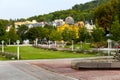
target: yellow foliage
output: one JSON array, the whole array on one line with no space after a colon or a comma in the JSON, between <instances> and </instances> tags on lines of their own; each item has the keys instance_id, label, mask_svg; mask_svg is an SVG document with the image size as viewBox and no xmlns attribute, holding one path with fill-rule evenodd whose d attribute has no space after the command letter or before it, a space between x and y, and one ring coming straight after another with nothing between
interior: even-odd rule
<instances>
[{"instance_id":1,"label":"yellow foliage","mask_svg":"<svg viewBox=\"0 0 120 80\"><path fill-rule=\"evenodd\" d=\"M77 37L75 38L78 38L78 33L79 27L74 25L71 25L65 24L61 26L59 26L57 27L57 31L62 33L62 31L66 28L70 30L71 31L75 31Z\"/></svg>"}]
</instances>

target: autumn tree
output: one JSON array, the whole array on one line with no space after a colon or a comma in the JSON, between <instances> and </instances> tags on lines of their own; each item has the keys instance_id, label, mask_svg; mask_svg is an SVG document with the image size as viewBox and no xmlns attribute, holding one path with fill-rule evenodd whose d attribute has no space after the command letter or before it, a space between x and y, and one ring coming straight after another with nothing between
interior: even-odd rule
<instances>
[{"instance_id":1,"label":"autumn tree","mask_svg":"<svg viewBox=\"0 0 120 80\"><path fill-rule=\"evenodd\" d=\"M118 0L117 9L117 16L118 14L119 24L120 22L120 0Z\"/></svg>"},{"instance_id":2,"label":"autumn tree","mask_svg":"<svg viewBox=\"0 0 120 80\"><path fill-rule=\"evenodd\" d=\"M104 28L105 30L110 27L111 22L115 13L116 9L117 0L112 0L106 4L104 4L98 7L95 11L95 20L99 21L97 22L99 26Z\"/></svg>"}]
</instances>

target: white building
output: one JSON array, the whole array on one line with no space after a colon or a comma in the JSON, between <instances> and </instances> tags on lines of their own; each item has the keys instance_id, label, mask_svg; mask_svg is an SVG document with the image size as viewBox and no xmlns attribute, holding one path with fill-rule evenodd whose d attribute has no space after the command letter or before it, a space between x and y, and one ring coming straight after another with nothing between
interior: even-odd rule
<instances>
[{"instance_id":1,"label":"white building","mask_svg":"<svg viewBox=\"0 0 120 80\"><path fill-rule=\"evenodd\" d=\"M88 21L85 25L85 26L88 31L88 32L92 32L92 31L95 27L96 26L88 23Z\"/></svg>"},{"instance_id":2,"label":"white building","mask_svg":"<svg viewBox=\"0 0 120 80\"><path fill-rule=\"evenodd\" d=\"M56 19L55 21L54 19L52 26L56 26L54 27L64 25L65 23L63 19Z\"/></svg>"}]
</instances>

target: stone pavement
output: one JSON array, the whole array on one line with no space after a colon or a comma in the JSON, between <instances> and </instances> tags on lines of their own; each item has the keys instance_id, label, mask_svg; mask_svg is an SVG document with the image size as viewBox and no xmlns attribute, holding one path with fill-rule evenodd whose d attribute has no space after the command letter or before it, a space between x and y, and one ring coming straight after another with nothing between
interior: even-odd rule
<instances>
[{"instance_id":1,"label":"stone pavement","mask_svg":"<svg viewBox=\"0 0 120 80\"><path fill-rule=\"evenodd\" d=\"M61 59L57 59L55 60L48 60L44 61L30 62L29 63L33 65L36 65L43 68L48 70L54 72L67 76L69 76L75 78L79 80L120 80L120 69L118 70L113 70L115 69L111 70L107 69L109 70L99 70L95 69L93 70L87 69L75 70L71 68L71 60L74 60L72 59L63 59L59 60Z\"/></svg>"},{"instance_id":2,"label":"stone pavement","mask_svg":"<svg viewBox=\"0 0 120 80\"><path fill-rule=\"evenodd\" d=\"M72 59L53 59L37 60L28 60L12 61L0 61L0 80L120 80L120 70L85 70L83 69L79 70L75 70L71 68L71 61L75 59L74 58ZM84 57L83 59L85 59Z\"/></svg>"},{"instance_id":3,"label":"stone pavement","mask_svg":"<svg viewBox=\"0 0 120 80\"><path fill-rule=\"evenodd\" d=\"M22 61L0 61L0 80L78 80L67 76L62 75L52 72L46 70L41 68L27 63L28 62Z\"/></svg>"}]
</instances>

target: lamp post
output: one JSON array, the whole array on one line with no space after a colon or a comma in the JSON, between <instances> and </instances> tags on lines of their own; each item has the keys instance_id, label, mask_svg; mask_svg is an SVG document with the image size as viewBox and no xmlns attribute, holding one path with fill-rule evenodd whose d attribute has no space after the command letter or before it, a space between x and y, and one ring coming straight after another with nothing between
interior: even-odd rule
<instances>
[{"instance_id":1,"label":"lamp post","mask_svg":"<svg viewBox=\"0 0 120 80\"><path fill-rule=\"evenodd\" d=\"M55 42L55 48L57 45L56 40Z\"/></svg>"},{"instance_id":2,"label":"lamp post","mask_svg":"<svg viewBox=\"0 0 120 80\"><path fill-rule=\"evenodd\" d=\"M74 40L72 38L72 52L74 49Z\"/></svg>"},{"instance_id":3,"label":"lamp post","mask_svg":"<svg viewBox=\"0 0 120 80\"><path fill-rule=\"evenodd\" d=\"M110 56L110 52L111 44L112 40L109 39L107 40L108 44L108 56Z\"/></svg>"},{"instance_id":4,"label":"lamp post","mask_svg":"<svg viewBox=\"0 0 120 80\"><path fill-rule=\"evenodd\" d=\"M62 48L64 48L64 41L62 39Z\"/></svg>"},{"instance_id":5,"label":"lamp post","mask_svg":"<svg viewBox=\"0 0 120 80\"><path fill-rule=\"evenodd\" d=\"M1 41L2 45L2 53L4 53L4 41L3 40Z\"/></svg>"},{"instance_id":6,"label":"lamp post","mask_svg":"<svg viewBox=\"0 0 120 80\"><path fill-rule=\"evenodd\" d=\"M50 49L50 39L48 42L48 46Z\"/></svg>"},{"instance_id":7,"label":"lamp post","mask_svg":"<svg viewBox=\"0 0 120 80\"><path fill-rule=\"evenodd\" d=\"M17 45L17 58L19 61L19 53L20 55L19 50L19 45L20 41L18 40L16 41Z\"/></svg>"},{"instance_id":8,"label":"lamp post","mask_svg":"<svg viewBox=\"0 0 120 80\"><path fill-rule=\"evenodd\" d=\"M39 45L38 44L38 38L36 38L35 42L35 46Z\"/></svg>"}]
</instances>

